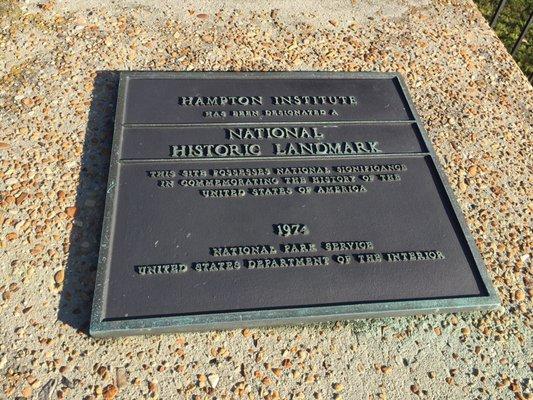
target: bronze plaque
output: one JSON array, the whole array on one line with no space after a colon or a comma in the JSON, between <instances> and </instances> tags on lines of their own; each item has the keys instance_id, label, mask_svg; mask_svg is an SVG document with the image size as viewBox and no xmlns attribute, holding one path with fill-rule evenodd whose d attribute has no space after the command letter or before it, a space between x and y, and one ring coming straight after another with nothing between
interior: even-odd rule
<instances>
[{"instance_id":1,"label":"bronze plaque","mask_svg":"<svg viewBox=\"0 0 533 400\"><path fill-rule=\"evenodd\" d=\"M398 74L346 73L217 73L127 72L121 74L110 173L91 326L93 336L110 336L265 325L490 308L499 302L403 83Z\"/></svg>"}]
</instances>

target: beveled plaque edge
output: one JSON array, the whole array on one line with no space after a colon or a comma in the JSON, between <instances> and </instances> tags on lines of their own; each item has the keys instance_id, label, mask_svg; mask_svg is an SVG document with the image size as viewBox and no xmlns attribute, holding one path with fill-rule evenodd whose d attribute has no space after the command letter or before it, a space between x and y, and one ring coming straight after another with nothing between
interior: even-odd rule
<instances>
[{"instance_id":1,"label":"beveled plaque edge","mask_svg":"<svg viewBox=\"0 0 533 400\"><path fill-rule=\"evenodd\" d=\"M97 338L168 333L234 329L249 327L264 327L316 323L366 318L400 317L414 315L490 310L499 305L499 301L486 296L444 299L432 300L419 300L331 306L308 307L208 314L169 317L143 318L127 320L92 322L90 329L90 335Z\"/></svg>"}]
</instances>

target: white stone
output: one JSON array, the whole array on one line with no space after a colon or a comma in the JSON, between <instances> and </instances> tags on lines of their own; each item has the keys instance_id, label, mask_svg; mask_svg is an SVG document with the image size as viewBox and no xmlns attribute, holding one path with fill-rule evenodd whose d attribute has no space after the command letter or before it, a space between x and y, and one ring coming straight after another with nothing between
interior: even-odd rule
<instances>
[{"instance_id":1,"label":"white stone","mask_svg":"<svg viewBox=\"0 0 533 400\"><path fill-rule=\"evenodd\" d=\"M218 385L220 378L217 374L209 374L207 377L207 379L211 387L214 388Z\"/></svg>"}]
</instances>

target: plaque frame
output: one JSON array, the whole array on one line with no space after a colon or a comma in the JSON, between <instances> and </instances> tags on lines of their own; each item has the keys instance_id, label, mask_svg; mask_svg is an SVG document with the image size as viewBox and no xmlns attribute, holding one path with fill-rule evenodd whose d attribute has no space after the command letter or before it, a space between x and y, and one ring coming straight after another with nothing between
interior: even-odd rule
<instances>
[{"instance_id":1,"label":"plaque frame","mask_svg":"<svg viewBox=\"0 0 533 400\"><path fill-rule=\"evenodd\" d=\"M500 299L492 284L486 268L444 172L437 159L436 154L408 91L405 82L399 73L353 72L197 72L147 71L121 71L120 75L113 137L99 254L89 333L94 337L113 337L131 335L244 328L249 327L290 325L352 319L394 317L434 313L450 313L493 309L500 305ZM140 77L150 79L188 78L203 79L352 79L369 79L392 78L397 79L401 89L401 94L408 105L413 118L408 121L377 121L381 123L415 123L418 127L424 144L434 163L438 177L442 183L446 197L454 213L476 265L479 276L487 295L482 296L396 301L320 306L229 312L223 312L176 316L125 319L121 320L105 320L103 315L108 257L112 244L111 234L118 190L118 170L123 133L123 124L126 96L126 80L131 77ZM355 124L377 122L375 121L350 121ZM181 124L178 126L196 126L209 124ZM217 123L216 125L224 126L231 123ZM320 120L319 124L328 124ZM158 124L142 124L148 126Z\"/></svg>"}]
</instances>

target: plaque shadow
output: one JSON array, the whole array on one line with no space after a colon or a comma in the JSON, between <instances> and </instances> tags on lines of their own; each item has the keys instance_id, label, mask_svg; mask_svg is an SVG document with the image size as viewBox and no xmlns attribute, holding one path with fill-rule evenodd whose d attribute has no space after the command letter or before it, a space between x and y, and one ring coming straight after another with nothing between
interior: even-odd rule
<instances>
[{"instance_id":1,"label":"plaque shadow","mask_svg":"<svg viewBox=\"0 0 533 400\"><path fill-rule=\"evenodd\" d=\"M72 327L82 333L88 335L99 250L100 237L103 217L114 124L114 120L119 78L119 71L97 71L94 80L88 118L80 163L79 183L77 187L75 204L76 212L72 220L73 224L68 245L68 257L65 270L65 276L58 309L58 320Z\"/></svg>"}]
</instances>

